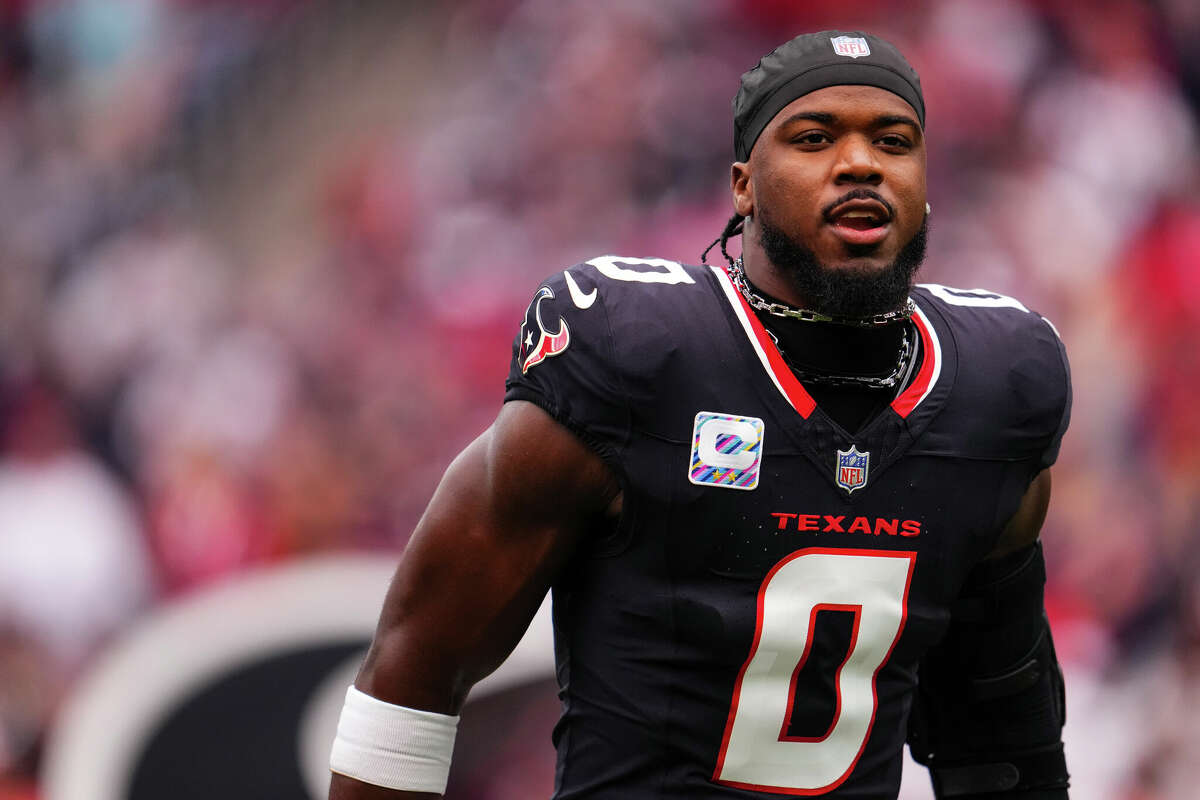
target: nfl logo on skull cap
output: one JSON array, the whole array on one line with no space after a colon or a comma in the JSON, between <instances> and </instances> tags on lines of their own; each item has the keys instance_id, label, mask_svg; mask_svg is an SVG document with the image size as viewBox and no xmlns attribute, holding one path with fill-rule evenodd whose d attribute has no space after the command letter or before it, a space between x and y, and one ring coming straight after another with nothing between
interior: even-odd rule
<instances>
[{"instance_id":1,"label":"nfl logo on skull cap","mask_svg":"<svg viewBox=\"0 0 1200 800\"><path fill-rule=\"evenodd\" d=\"M850 493L865 486L868 476L870 452L858 452L856 445L852 445L848 451L838 450L837 455L836 482L839 486L845 489Z\"/></svg>"},{"instance_id":2,"label":"nfl logo on skull cap","mask_svg":"<svg viewBox=\"0 0 1200 800\"><path fill-rule=\"evenodd\" d=\"M754 490L757 486L762 462L764 423L758 418L710 412L698 412L695 418L688 474L689 481L697 485L746 490Z\"/></svg>"},{"instance_id":3,"label":"nfl logo on skull cap","mask_svg":"<svg viewBox=\"0 0 1200 800\"><path fill-rule=\"evenodd\" d=\"M839 55L854 58L870 55L871 52L867 40L861 37L838 36L830 39L835 53Z\"/></svg>"}]
</instances>

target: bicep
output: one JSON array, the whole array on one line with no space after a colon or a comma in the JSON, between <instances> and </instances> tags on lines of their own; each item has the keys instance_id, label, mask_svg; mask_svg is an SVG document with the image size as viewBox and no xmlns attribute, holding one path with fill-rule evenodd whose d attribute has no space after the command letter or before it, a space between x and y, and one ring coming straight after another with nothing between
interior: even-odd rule
<instances>
[{"instance_id":1,"label":"bicep","mask_svg":"<svg viewBox=\"0 0 1200 800\"><path fill-rule=\"evenodd\" d=\"M361 691L391 703L443 713L457 714L471 685L497 667L517 643L553 581L579 543L619 493L610 469L574 435L532 403L507 403L494 425L461 453L447 471L401 559L386 598L374 642L355 684Z\"/></svg>"},{"instance_id":2,"label":"bicep","mask_svg":"<svg viewBox=\"0 0 1200 800\"><path fill-rule=\"evenodd\" d=\"M1048 468L1038 473L1031 482L1020 502L1016 511L1006 524L987 559L995 559L1021 550L1033 545L1037 540L1047 514L1051 493L1051 474Z\"/></svg>"}]
</instances>

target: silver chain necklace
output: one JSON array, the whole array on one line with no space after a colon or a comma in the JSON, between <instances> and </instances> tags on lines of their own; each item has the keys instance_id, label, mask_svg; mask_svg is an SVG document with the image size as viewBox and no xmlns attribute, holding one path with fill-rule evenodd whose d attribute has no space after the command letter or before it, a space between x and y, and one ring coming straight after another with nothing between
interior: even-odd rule
<instances>
[{"instance_id":1,"label":"silver chain necklace","mask_svg":"<svg viewBox=\"0 0 1200 800\"><path fill-rule=\"evenodd\" d=\"M902 309L863 318L836 317L769 301L751 289L746 278L742 258L731 261L727 272L735 286L751 307L774 316L811 322L826 322L863 327L875 327L910 319L917 307L910 297ZM780 344L779 339L771 330L765 329L797 378L802 382L815 383L830 386L853 386L861 388L889 389L907 383L912 370L913 340L910 334L910 326L905 325L896 365L891 373L882 377L826 374L803 369L791 361Z\"/></svg>"},{"instance_id":2,"label":"silver chain necklace","mask_svg":"<svg viewBox=\"0 0 1200 800\"><path fill-rule=\"evenodd\" d=\"M870 328L910 319L917 309L911 298L906 299L905 305L899 309L867 317L844 317L828 315L805 309L800 309L781 303L771 302L751 289L746 277L742 257L731 262L726 271L734 285L752 308L763 311L774 316L810 322L821 322Z\"/></svg>"},{"instance_id":3,"label":"silver chain necklace","mask_svg":"<svg viewBox=\"0 0 1200 800\"><path fill-rule=\"evenodd\" d=\"M852 386L863 388L891 389L907 383L912 365L910 358L913 352L912 340L907 325L903 332L903 336L896 365L891 373L882 377L829 374L807 370L795 364L780 345L777 336L768 329L765 329L775 344L781 355L798 379L803 383L812 383L830 386Z\"/></svg>"}]
</instances>

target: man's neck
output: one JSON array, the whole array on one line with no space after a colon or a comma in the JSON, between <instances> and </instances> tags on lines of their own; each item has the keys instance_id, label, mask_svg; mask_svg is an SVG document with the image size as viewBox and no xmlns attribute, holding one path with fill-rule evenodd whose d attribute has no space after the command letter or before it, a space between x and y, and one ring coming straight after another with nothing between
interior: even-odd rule
<instances>
[{"instance_id":1,"label":"man's neck","mask_svg":"<svg viewBox=\"0 0 1200 800\"><path fill-rule=\"evenodd\" d=\"M754 238L743 235L743 240L746 244L743 251L742 260L743 268L748 281L762 294L776 302L803 309L809 308L809 304L791 284L780 269L773 264L760 246L749 246L749 241Z\"/></svg>"},{"instance_id":2,"label":"man's neck","mask_svg":"<svg viewBox=\"0 0 1200 800\"><path fill-rule=\"evenodd\" d=\"M757 316L778 341L780 349L791 366L803 372L837 375L878 376L889 374L895 369L907 322L868 327L782 318L757 309ZM748 277L750 288L769 301L791 304L760 286L753 279Z\"/></svg>"}]
</instances>

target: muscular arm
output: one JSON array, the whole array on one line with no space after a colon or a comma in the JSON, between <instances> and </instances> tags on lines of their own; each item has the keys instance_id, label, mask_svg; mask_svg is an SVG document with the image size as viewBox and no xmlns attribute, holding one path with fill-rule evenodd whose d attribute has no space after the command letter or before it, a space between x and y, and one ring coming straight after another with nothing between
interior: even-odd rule
<instances>
[{"instance_id":1,"label":"muscular arm","mask_svg":"<svg viewBox=\"0 0 1200 800\"><path fill-rule=\"evenodd\" d=\"M912 710L909 742L914 758L930 768L936 797L960 800L1067 800L1067 776L1060 734L1065 715L1062 679L1043 608L1044 565L1037 540L1050 500L1050 472L1045 469L1031 483L992 551L969 577L947 635L922 661L917 697Z\"/></svg>"},{"instance_id":2,"label":"muscular arm","mask_svg":"<svg viewBox=\"0 0 1200 800\"><path fill-rule=\"evenodd\" d=\"M987 560L1000 558L1033 545L1037 540L1047 514L1051 493L1051 471L1047 469L1040 472L1033 480L1023 496L1017 510L1006 525L991 553L987 556Z\"/></svg>"},{"instance_id":3,"label":"muscular arm","mask_svg":"<svg viewBox=\"0 0 1200 800\"><path fill-rule=\"evenodd\" d=\"M388 703L447 714L458 714L472 685L498 667L520 639L548 589L587 532L615 514L621 496L611 470L575 436L533 404L517 401L506 404L492 427L466 448L449 467L402 557L386 597L374 640L354 684L362 691ZM435 797L431 794L386 789L334 774L329 800L397 800Z\"/></svg>"}]
</instances>

